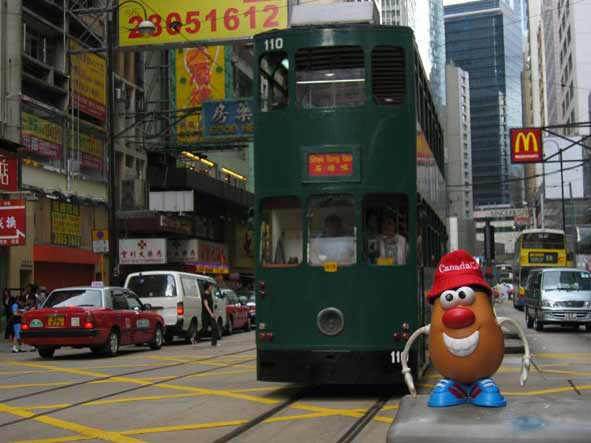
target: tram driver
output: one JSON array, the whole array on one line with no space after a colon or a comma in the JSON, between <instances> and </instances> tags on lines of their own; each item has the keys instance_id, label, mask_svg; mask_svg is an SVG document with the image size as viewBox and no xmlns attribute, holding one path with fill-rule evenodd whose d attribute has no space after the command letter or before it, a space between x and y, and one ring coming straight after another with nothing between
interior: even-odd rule
<instances>
[{"instance_id":1,"label":"tram driver","mask_svg":"<svg viewBox=\"0 0 591 443\"><path fill-rule=\"evenodd\" d=\"M327 262L335 262L339 264L351 264L355 261L354 244L354 236L345 229L341 217L333 213L327 216L324 221L324 229L317 237L312 239L310 245L310 264L315 265L321 265Z\"/></svg>"}]
</instances>

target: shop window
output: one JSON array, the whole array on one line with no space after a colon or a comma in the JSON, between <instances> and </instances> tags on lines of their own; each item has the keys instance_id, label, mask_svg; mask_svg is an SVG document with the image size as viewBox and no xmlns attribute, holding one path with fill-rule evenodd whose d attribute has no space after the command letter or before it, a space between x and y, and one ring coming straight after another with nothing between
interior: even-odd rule
<instances>
[{"instance_id":1,"label":"shop window","mask_svg":"<svg viewBox=\"0 0 591 443\"><path fill-rule=\"evenodd\" d=\"M260 104L260 110L264 112L271 111L283 108L288 105L288 73L289 65L287 53L283 51L273 51L264 54L260 60L259 98Z\"/></svg>"},{"instance_id":2,"label":"shop window","mask_svg":"<svg viewBox=\"0 0 591 443\"><path fill-rule=\"evenodd\" d=\"M308 264L320 267L326 263L336 263L340 265L353 265L356 261L356 240L355 217L355 207L353 197L349 195L326 195L309 198L307 216L308 224Z\"/></svg>"},{"instance_id":3,"label":"shop window","mask_svg":"<svg viewBox=\"0 0 591 443\"><path fill-rule=\"evenodd\" d=\"M403 49L399 47L387 46L378 46L372 50L372 77L373 99L376 104L385 105L399 105L405 103L406 91L405 64Z\"/></svg>"},{"instance_id":4,"label":"shop window","mask_svg":"<svg viewBox=\"0 0 591 443\"><path fill-rule=\"evenodd\" d=\"M302 260L302 239L301 206L298 197L274 197L265 199L261 203L260 246L260 258L262 265L266 267L281 266L297 266Z\"/></svg>"},{"instance_id":5,"label":"shop window","mask_svg":"<svg viewBox=\"0 0 591 443\"><path fill-rule=\"evenodd\" d=\"M357 46L327 46L299 49L296 54L296 99L299 106L305 109L320 108L349 107L362 105L365 101L365 79L364 56L362 48Z\"/></svg>"},{"instance_id":6,"label":"shop window","mask_svg":"<svg viewBox=\"0 0 591 443\"><path fill-rule=\"evenodd\" d=\"M364 203L364 236L365 240L364 255L368 263L381 266L388 266L405 265L408 260L408 200L406 195L400 194L375 194L366 196Z\"/></svg>"}]
</instances>

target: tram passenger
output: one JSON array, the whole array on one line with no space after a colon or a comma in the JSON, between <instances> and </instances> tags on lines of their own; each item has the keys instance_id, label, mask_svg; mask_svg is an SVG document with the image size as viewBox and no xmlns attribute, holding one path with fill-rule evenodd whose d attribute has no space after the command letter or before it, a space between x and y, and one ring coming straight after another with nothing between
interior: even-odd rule
<instances>
[{"instance_id":1,"label":"tram passenger","mask_svg":"<svg viewBox=\"0 0 591 443\"><path fill-rule=\"evenodd\" d=\"M395 216L389 214L385 214L382 220L380 234L378 235L379 247L379 259L383 260L392 259L393 263L388 264L401 265L407 264L406 262L408 251L408 243L405 237L398 232L396 220Z\"/></svg>"},{"instance_id":2,"label":"tram passenger","mask_svg":"<svg viewBox=\"0 0 591 443\"><path fill-rule=\"evenodd\" d=\"M324 229L318 236L311 241L310 254L310 264L317 265L321 265L326 262L336 262L340 264L352 264L355 258L354 249L354 238L352 234L345 229L341 217L334 213L327 216L324 221Z\"/></svg>"}]
</instances>

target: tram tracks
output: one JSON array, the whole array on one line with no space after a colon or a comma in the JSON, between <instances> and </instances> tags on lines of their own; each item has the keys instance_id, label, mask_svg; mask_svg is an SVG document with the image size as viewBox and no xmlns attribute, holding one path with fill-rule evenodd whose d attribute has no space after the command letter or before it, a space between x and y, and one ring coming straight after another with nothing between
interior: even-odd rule
<instances>
[{"instance_id":1,"label":"tram tracks","mask_svg":"<svg viewBox=\"0 0 591 443\"><path fill-rule=\"evenodd\" d=\"M201 370L175 376L167 377L162 380L151 382L142 382L137 386L121 390L111 393L47 410L33 415L6 422L0 424L0 429L37 418L81 406L138 390L176 381L196 375L212 372L226 368L226 366L221 366ZM183 366L187 365L203 363L225 357L236 355L255 350L257 348L250 348L246 349L213 356L210 358L192 359L187 361L171 364L162 365L143 369L86 380L22 395L0 400L3 404L61 390L77 387L92 383L101 382L146 372ZM255 361L256 358L241 361L241 364Z\"/></svg>"}]
</instances>

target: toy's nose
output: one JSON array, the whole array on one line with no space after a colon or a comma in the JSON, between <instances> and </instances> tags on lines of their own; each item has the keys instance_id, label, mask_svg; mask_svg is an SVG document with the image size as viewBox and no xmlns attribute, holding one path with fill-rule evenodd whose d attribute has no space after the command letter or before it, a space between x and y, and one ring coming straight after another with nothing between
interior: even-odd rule
<instances>
[{"instance_id":1,"label":"toy's nose","mask_svg":"<svg viewBox=\"0 0 591 443\"><path fill-rule=\"evenodd\" d=\"M473 324L475 320L475 316L472 310L461 306L457 306L446 311L444 314L442 319L445 326L449 328L456 329L464 328Z\"/></svg>"}]
</instances>

